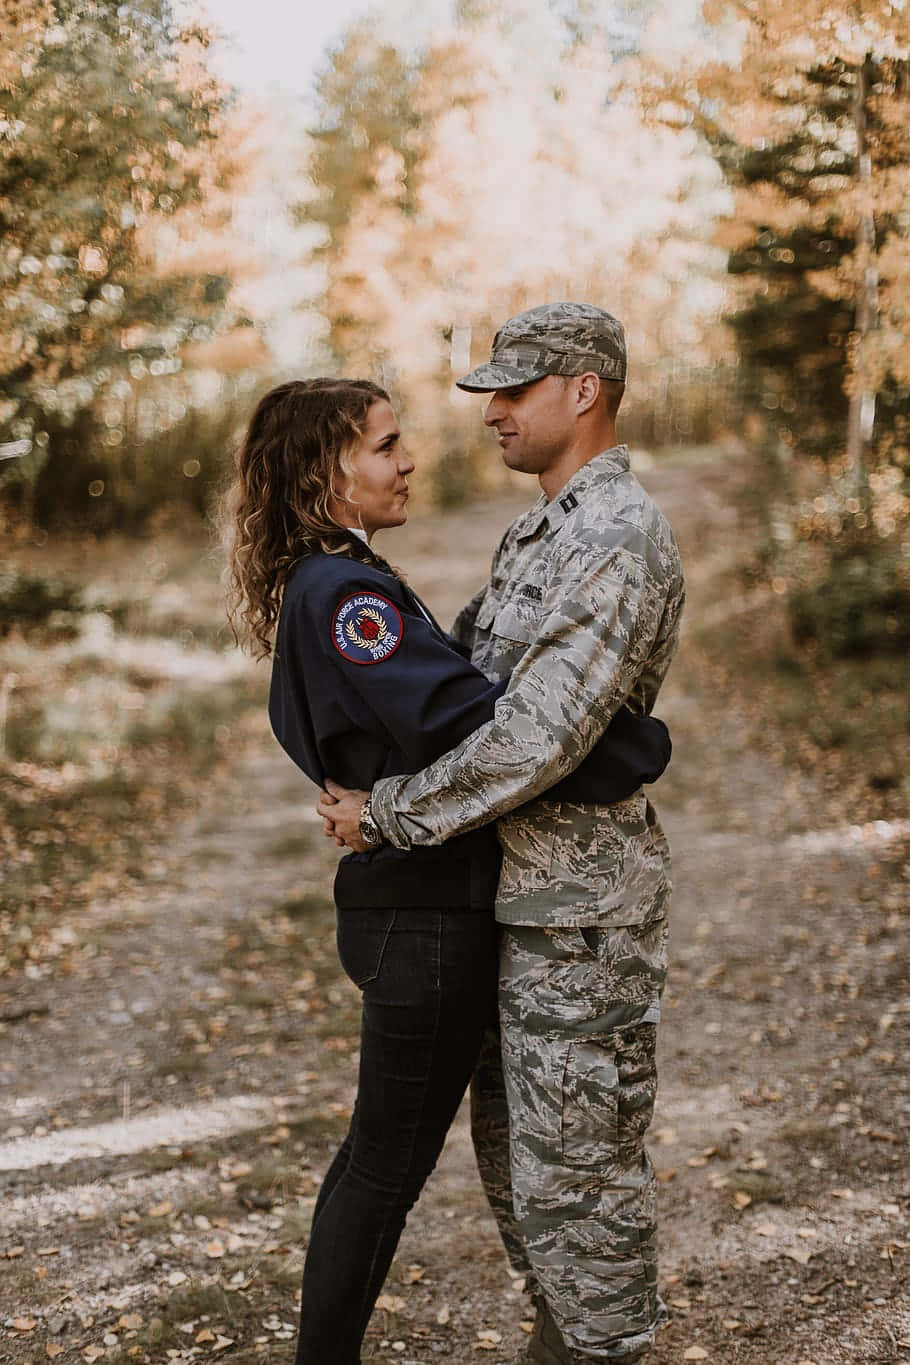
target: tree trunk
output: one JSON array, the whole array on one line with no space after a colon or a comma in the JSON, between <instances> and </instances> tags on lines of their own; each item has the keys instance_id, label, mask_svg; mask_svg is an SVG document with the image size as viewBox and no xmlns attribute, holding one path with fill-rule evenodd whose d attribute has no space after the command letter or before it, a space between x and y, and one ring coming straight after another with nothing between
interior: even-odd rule
<instances>
[{"instance_id":1,"label":"tree trunk","mask_svg":"<svg viewBox=\"0 0 910 1365\"><path fill-rule=\"evenodd\" d=\"M878 273L875 252L875 229L871 198L872 166L866 139L866 104L870 58L866 57L857 70L854 103L854 124L856 139L858 185L860 190L860 210L856 233L857 289L855 330L857 341L854 357L854 372L858 380L849 401L847 440L848 477L853 495L860 503L863 511L867 511L868 485L865 454L874 427L876 394L869 386L866 371L867 337L878 321Z\"/></svg>"}]
</instances>

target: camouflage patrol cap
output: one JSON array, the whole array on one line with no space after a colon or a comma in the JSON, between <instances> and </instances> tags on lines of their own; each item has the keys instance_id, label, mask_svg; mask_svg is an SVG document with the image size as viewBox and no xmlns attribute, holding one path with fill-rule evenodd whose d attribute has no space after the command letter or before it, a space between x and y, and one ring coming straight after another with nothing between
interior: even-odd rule
<instances>
[{"instance_id":1,"label":"camouflage patrol cap","mask_svg":"<svg viewBox=\"0 0 910 1365\"><path fill-rule=\"evenodd\" d=\"M624 381L626 376L626 349L622 324L606 311L585 303L563 302L534 307L508 320L494 337L490 362L477 367L456 383L458 388L471 392L484 392L526 384L552 374L569 376L592 372L606 379Z\"/></svg>"}]
</instances>

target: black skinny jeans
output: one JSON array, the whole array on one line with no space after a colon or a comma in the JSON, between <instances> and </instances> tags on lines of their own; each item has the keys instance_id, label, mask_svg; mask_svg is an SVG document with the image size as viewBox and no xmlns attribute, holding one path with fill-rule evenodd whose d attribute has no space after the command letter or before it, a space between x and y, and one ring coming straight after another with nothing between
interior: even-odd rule
<instances>
[{"instance_id":1,"label":"black skinny jeans","mask_svg":"<svg viewBox=\"0 0 910 1365\"><path fill-rule=\"evenodd\" d=\"M496 1014L496 939L493 911L406 909L341 910L338 914L338 950L343 967L363 994L359 1089L349 1131L326 1176L316 1204L304 1274L296 1365L358 1365L363 1334L393 1257L408 1214L435 1165L477 1060L484 1028Z\"/></svg>"}]
</instances>

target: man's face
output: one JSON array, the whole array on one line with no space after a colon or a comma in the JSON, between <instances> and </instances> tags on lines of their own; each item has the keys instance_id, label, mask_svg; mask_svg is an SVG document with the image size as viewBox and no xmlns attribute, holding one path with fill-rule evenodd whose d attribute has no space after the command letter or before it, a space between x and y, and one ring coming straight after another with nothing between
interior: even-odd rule
<instances>
[{"instance_id":1,"label":"man's face","mask_svg":"<svg viewBox=\"0 0 910 1365\"><path fill-rule=\"evenodd\" d=\"M484 423L496 429L504 461L509 468L523 472L539 475L555 465L566 449L574 435L574 380L557 376L546 376L540 380L517 387L497 390L492 393L484 410Z\"/></svg>"}]
</instances>

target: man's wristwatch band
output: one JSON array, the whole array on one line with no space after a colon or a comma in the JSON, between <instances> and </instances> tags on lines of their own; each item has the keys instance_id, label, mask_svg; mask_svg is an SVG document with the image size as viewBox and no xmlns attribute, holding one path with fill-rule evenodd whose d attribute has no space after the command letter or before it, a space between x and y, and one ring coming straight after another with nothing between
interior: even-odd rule
<instances>
[{"instance_id":1,"label":"man's wristwatch band","mask_svg":"<svg viewBox=\"0 0 910 1365\"><path fill-rule=\"evenodd\" d=\"M359 819L359 833L364 842L370 847L377 847L384 842L384 834L372 814L371 797L367 796L361 808Z\"/></svg>"}]
</instances>

